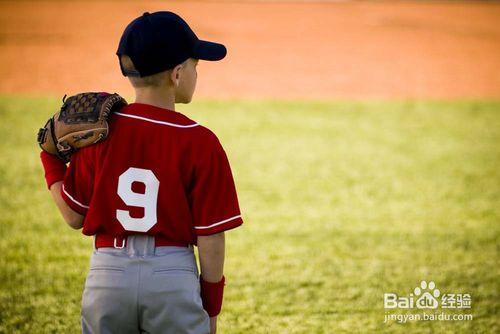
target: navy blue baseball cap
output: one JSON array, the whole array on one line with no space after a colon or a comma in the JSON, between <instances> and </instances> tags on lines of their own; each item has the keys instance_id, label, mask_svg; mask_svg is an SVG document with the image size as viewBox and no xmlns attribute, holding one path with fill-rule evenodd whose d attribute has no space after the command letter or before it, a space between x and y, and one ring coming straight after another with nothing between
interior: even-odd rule
<instances>
[{"instance_id":1,"label":"navy blue baseball cap","mask_svg":"<svg viewBox=\"0 0 500 334\"><path fill-rule=\"evenodd\" d=\"M174 13L166 11L161 11L152 13L146 12L141 16L132 21L125 29L119 43L118 49L116 53L119 58L122 54L130 57L137 71L125 70L120 62L121 71L124 76L141 77L147 76L171 69L190 58L213 61L224 59L227 52L224 45L199 39L189 26L181 17Z\"/></svg>"}]
</instances>

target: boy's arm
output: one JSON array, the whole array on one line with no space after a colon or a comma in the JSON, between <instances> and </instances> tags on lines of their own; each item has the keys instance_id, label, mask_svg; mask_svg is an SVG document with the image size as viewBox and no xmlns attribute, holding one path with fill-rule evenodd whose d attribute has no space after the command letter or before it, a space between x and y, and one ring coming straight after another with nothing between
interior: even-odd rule
<instances>
[{"instance_id":1,"label":"boy's arm","mask_svg":"<svg viewBox=\"0 0 500 334\"><path fill-rule=\"evenodd\" d=\"M205 236L197 236L197 243L200 262L201 272L200 282L202 299L205 309L208 310L210 318L210 333L215 333L217 325L217 316L220 311L223 297L223 290L224 286L223 271L225 255L225 236L224 231L216 234Z\"/></svg>"},{"instance_id":2,"label":"boy's arm","mask_svg":"<svg viewBox=\"0 0 500 334\"><path fill-rule=\"evenodd\" d=\"M83 225L84 216L79 214L69 207L62 197L61 193L61 189L66 170L67 169L66 164L54 156L42 151L40 155L41 161L44 169L46 182L54 201L56 204L64 219L68 225L75 229L80 229Z\"/></svg>"},{"instance_id":3,"label":"boy's arm","mask_svg":"<svg viewBox=\"0 0 500 334\"><path fill-rule=\"evenodd\" d=\"M197 243L199 255L201 271L201 275L204 281L213 283L222 280L225 254L225 236L224 232L206 236L197 236Z\"/></svg>"},{"instance_id":4,"label":"boy's arm","mask_svg":"<svg viewBox=\"0 0 500 334\"><path fill-rule=\"evenodd\" d=\"M61 193L62 181L57 181L51 185L50 189L53 199L67 224L71 227L75 229L79 229L83 227L84 216L78 213L71 209L63 199Z\"/></svg>"},{"instance_id":5,"label":"boy's arm","mask_svg":"<svg viewBox=\"0 0 500 334\"><path fill-rule=\"evenodd\" d=\"M196 235L200 264L200 281L201 295L204 307L211 319L211 326L215 321L216 317L221 311L225 281L223 273L225 250L225 231L238 227L243 223L239 207L235 185L227 156L220 143L213 133L208 132L209 135L197 151L195 162L192 173L193 178L191 182L188 195L193 216L193 228Z\"/></svg>"}]
</instances>

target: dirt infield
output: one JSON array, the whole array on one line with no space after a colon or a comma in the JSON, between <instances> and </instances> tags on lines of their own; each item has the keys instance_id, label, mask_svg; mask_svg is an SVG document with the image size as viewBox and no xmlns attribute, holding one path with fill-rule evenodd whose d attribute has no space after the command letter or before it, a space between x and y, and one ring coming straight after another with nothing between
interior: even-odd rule
<instances>
[{"instance_id":1,"label":"dirt infield","mask_svg":"<svg viewBox=\"0 0 500 334\"><path fill-rule=\"evenodd\" d=\"M500 3L434 2L217 2L79 1L1 1L0 8L0 93L62 94L85 90L104 90L132 94L127 82L120 74L115 53L118 40L125 25L144 11L171 10L185 17L200 37L225 43L229 49L228 57L220 63L201 63L198 95L216 97L300 97L311 98L352 97L356 98L375 97L429 97L446 98L469 97L500 97Z\"/></svg>"}]
</instances>

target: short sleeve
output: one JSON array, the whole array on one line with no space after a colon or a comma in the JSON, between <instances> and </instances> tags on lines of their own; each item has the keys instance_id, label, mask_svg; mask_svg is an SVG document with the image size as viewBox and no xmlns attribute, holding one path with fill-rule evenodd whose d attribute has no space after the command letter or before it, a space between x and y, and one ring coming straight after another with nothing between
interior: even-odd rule
<instances>
[{"instance_id":1,"label":"short sleeve","mask_svg":"<svg viewBox=\"0 0 500 334\"><path fill-rule=\"evenodd\" d=\"M61 195L64 200L73 210L82 215L86 215L89 208L89 205L93 190L94 179L93 176L93 170L91 162L85 155L83 148L72 155L70 163L65 175L65 177L61 189Z\"/></svg>"},{"instance_id":2,"label":"short sleeve","mask_svg":"<svg viewBox=\"0 0 500 334\"><path fill-rule=\"evenodd\" d=\"M215 138L214 142L196 159L193 184L189 197L194 223L194 230L196 235L209 235L218 233L241 226L243 222L240 212L235 184L227 156L219 141Z\"/></svg>"}]
</instances>

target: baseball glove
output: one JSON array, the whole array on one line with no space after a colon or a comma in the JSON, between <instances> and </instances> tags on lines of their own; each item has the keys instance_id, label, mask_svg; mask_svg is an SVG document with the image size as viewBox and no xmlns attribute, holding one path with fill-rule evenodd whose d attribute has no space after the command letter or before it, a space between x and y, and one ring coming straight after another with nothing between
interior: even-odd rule
<instances>
[{"instance_id":1,"label":"baseball glove","mask_svg":"<svg viewBox=\"0 0 500 334\"><path fill-rule=\"evenodd\" d=\"M62 106L59 112L49 119L43 128L39 130L37 139L40 146L44 151L57 156L65 162L69 161L71 154L80 148L88 146L98 142L106 138L109 130L107 120L110 113L127 105L127 103L120 95L101 92L88 92L75 95L68 98L64 97Z\"/></svg>"}]
</instances>

